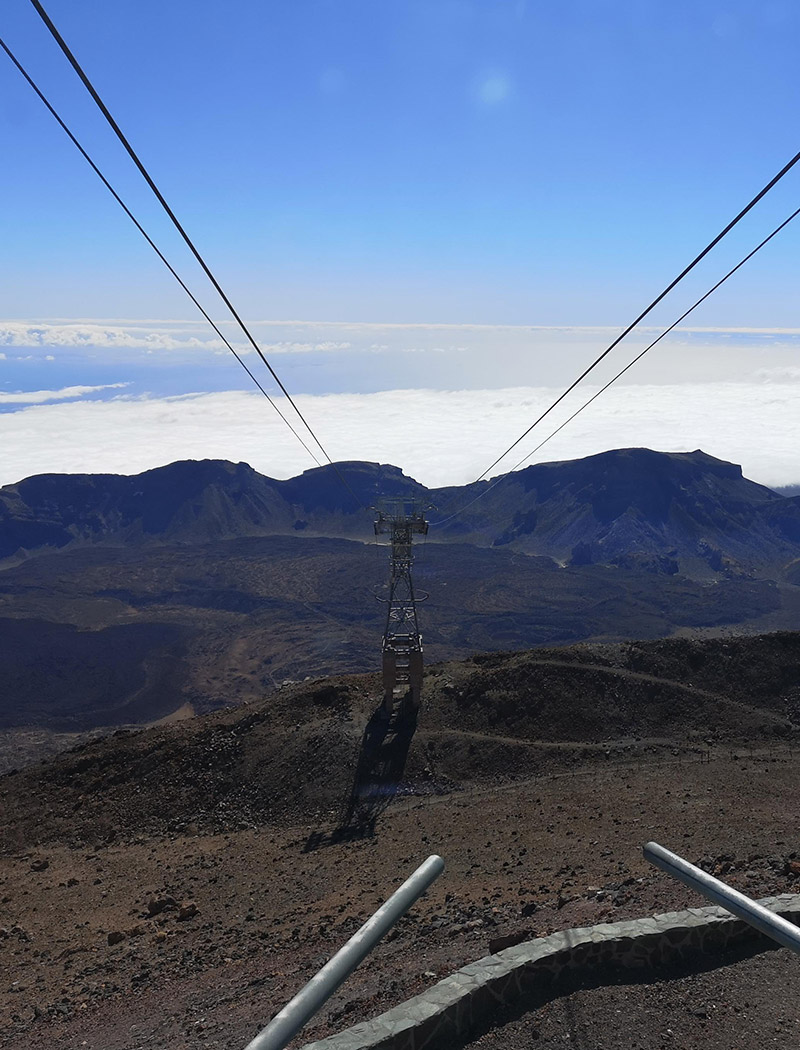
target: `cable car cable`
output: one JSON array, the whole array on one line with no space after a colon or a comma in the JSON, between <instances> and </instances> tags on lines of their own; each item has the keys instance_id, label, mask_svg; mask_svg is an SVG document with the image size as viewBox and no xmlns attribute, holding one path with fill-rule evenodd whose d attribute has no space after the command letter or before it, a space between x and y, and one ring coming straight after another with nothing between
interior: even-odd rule
<instances>
[{"instance_id":1,"label":"cable car cable","mask_svg":"<svg viewBox=\"0 0 800 1050\"><path fill-rule=\"evenodd\" d=\"M38 0L30 1L114 131L217 291L313 438L325 457L353 496L361 502L344 479L298 408L204 260L162 195L152 178L105 105L86 74ZM752 199L622 332L518 438L477 477L476 482L480 481L536 427L683 279L800 160L799 151Z\"/></svg>"},{"instance_id":2,"label":"cable car cable","mask_svg":"<svg viewBox=\"0 0 800 1050\"><path fill-rule=\"evenodd\" d=\"M339 479L362 508L367 509L341 473L252 335L220 284L178 219L140 159L42 5L38 0L30 1L67 59L93 99L186 244L220 296L246 337L261 359L331 467L336 473Z\"/></svg>"},{"instance_id":3,"label":"cable car cable","mask_svg":"<svg viewBox=\"0 0 800 1050\"><path fill-rule=\"evenodd\" d=\"M583 411L621 377L648 353L659 342L674 329L705 301L738 270L777 235L785 227L800 214L800 208L798 208L766 237L750 252L737 262L736 266L721 278L687 310L680 315L669 327L650 343L603 386L586 401L567 419L542 441L509 470L493 481L474 498L462 507L436 522L430 522L430 527L437 525L444 525L461 514L479 501L493 488L509 477L533 456L569 423L577 416L580 416Z\"/></svg>"},{"instance_id":4,"label":"cable car cable","mask_svg":"<svg viewBox=\"0 0 800 1050\"><path fill-rule=\"evenodd\" d=\"M296 438L316 463L321 466L318 459L279 408L244 361L178 274L105 176L2 38L0 38L0 46L102 182L203 316Z\"/></svg>"},{"instance_id":5,"label":"cable car cable","mask_svg":"<svg viewBox=\"0 0 800 1050\"><path fill-rule=\"evenodd\" d=\"M752 199L694 259L624 330L517 439L479 475L475 482L481 481L503 459L606 357L665 297L739 222L800 160L799 151ZM36 4L38 0L31 0Z\"/></svg>"}]
</instances>

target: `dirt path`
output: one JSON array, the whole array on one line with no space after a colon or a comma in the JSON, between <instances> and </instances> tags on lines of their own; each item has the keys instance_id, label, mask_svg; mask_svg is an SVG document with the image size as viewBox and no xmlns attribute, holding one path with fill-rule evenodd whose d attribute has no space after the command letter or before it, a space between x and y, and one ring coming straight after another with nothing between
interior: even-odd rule
<instances>
[{"instance_id":1,"label":"dirt path","mask_svg":"<svg viewBox=\"0 0 800 1050\"><path fill-rule=\"evenodd\" d=\"M776 714L761 706L748 704L715 692L707 691L680 681L618 667L611 667L607 665L547 659L530 661L535 666L547 666L565 668L572 670L600 673L620 678L645 682L699 697L752 713L782 726L790 727L792 723L786 718Z\"/></svg>"}]
</instances>

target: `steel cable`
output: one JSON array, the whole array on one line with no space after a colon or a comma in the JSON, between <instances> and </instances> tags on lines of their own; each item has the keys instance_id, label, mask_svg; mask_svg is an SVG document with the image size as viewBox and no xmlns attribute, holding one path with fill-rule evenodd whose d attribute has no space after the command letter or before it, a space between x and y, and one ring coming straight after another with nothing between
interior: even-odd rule
<instances>
[{"instance_id":1,"label":"steel cable","mask_svg":"<svg viewBox=\"0 0 800 1050\"><path fill-rule=\"evenodd\" d=\"M463 513L494 488L517 470L620 378L699 306L795 218L800 214L799 207L743 258L702 296L655 339L563 422L508 471L497 478L468 503L457 511L438 521L430 523L431 527L442 525Z\"/></svg>"},{"instance_id":2,"label":"steel cable","mask_svg":"<svg viewBox=\"0 0 800 1050\"><path fill-rule=\"evenodd\" d=\"M752 199L694 259L624 330L568 387L500 456L481 473L475 482L480 481L503 459L596 367L678 284L800 160L799 151Z\"/></svg>"},{"instance_id":3,"label":"steel cable","mask_svg":"<svg viewBox=\"0 0 800 1050\"><path fill-rule=\"evenodd\" d=\"M208 265L169 205L153 179L124 134L58 30L39 1L31 0L33 6L96 104L188 247L241 329L298 416L329 464L336 473L340 481L361 507L367 509L341 473L263 352Z\"/></svg>"},{"instance_id":4,"label":"steel cable","mask_svg":"<svg viewBox=\"0 0 800 1050\"><path fill-rule=\"evenodd\" d=\"M99 178L157 255L209 324L296 438L318 466L322 466L318 459L279 408L244 361L178 274L76 137L1 37L0 46Z\"/></svg>"}]
</instances>

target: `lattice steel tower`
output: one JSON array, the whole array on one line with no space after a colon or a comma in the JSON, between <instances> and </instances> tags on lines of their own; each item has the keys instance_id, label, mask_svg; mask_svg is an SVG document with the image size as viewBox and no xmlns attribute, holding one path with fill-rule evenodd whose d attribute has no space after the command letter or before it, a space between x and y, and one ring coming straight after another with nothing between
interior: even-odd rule
<instances>
[{"instance_id":1,"label":"lattice steel tower","mask_svg":"<svg viewBox=\"0 0 800 1050\"><path fill-rule=\"evenodd\" d=\"M408 704L414 713L420 707L423 672L423 651L417 616L416 602L411 572L413 559L412 544L414 535L427 535L428 524L422 509L411 504L398 501L378 510L374 526L376 535L388 534L390 541L390 562L391 572L386 624L382 645L382 666L385 708L388 714L392 713L396 702Z\"/></svg>"}]
</instances>

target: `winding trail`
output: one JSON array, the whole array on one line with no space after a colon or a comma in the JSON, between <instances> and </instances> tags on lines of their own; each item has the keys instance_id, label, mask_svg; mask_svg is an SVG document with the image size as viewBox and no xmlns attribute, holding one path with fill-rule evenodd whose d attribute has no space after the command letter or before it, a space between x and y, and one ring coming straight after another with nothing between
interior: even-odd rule
<instances>
[{"instance_id":1,"label":"winding trail","mask_svg":"<svg viewBox=\"0 0 800 1050\"><path fill-rule=\"evenodd\" d=\"M598 672L622 678L627 678L670 688L758 715L781 726L792 726L789 719L759 706L736 700L686 683L641 672L601 664L543 659L530 661L532 666L549 666L574 670Z\"/></svg>"}]
</instances>

